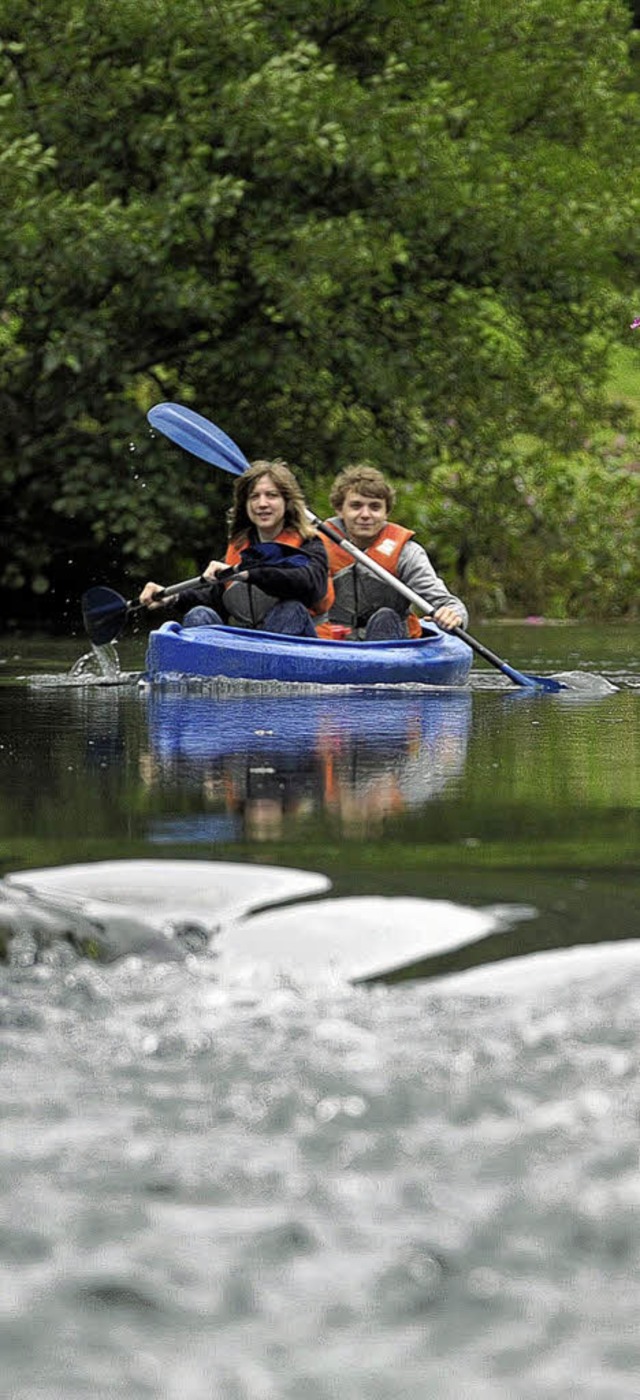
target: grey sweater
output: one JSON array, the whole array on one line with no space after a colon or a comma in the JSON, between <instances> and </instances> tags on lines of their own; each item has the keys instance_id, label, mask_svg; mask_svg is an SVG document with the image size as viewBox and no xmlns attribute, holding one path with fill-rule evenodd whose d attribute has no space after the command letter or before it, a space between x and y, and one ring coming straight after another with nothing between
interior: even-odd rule
<instances>
[{"instance_id":1,"label":"grey sweater","mask_svg":"<svg viewBox=\"0 0 640 1400\"><path fill-rule=\"evenodd\" d=\"M395 590L369 571L364 565L355 561L336 574L333 580L336 593L336 601L330 612L331 619L353 625L356 620L359 627L381 606L391 607L403 617L410 611L410 603ZM450 592L442 578L438 576L424 548L411 538L403 547L399 556L396 577L414 591L434 610L444 605L455 606L461 613L461 625L466 628L468 621L467 609L460 598ZM338 516L329 522L346 534L344 523Z\"/></svg>"}]
</instances>

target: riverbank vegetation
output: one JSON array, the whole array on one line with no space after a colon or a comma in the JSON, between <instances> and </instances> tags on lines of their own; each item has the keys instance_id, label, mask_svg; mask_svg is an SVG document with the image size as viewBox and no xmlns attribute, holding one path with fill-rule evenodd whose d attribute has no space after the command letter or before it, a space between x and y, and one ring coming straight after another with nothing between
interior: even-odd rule
<instances>
[{"instance_id":1,"label":"riverbank vegetation","mask_svg":"<svg viewBox=\"0 0 640 1400\"><path fill-rule=\"evenodd\" d=\"M639 250L638 103L632 9L624 0L475 0L462 7L453 0L318 0L317 5L241 0L215 7L196 0L54 0L36 12L28 0L0 0L0 189L4 214L0 253L0 603L5 624L67 626L83 587L103 580L132 591L149 575L169 581L191 574L223 546L231 481L149 433L144 412L163 398L188 403L224 427L249 457L283 455L299 470L314 509L325 510L333 472L353 459L374 461L399 482L399 509L476 615L633 616L637 611L640 472L640 332L631 333Z\"/></svg>"}]
</instances>

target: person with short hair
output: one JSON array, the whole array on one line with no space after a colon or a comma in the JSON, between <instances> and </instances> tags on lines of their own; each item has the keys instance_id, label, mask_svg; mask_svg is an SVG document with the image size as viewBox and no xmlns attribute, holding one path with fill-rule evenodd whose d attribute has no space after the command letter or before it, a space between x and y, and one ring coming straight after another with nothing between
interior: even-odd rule
<instances>
[{"instance_id":1,"label":"person with short hair","mask_svg":"<svg viewBox=\"0 0 640 1400\"><path fill-rule=\"evenodd\" d=\"M186 609L182 626L228 625L290 635L315 637L314 622L326 620L333 595L324 543L307 517L302 490L286 462L259 460L234 481L234 500L229 519L229 541L224 560L211 560L203 573L203 586L180 596L181 607ZM154 598L162 586L150 581L144 586L138 601L148 607L164 606Z\"/></svg>"},{"instance_id":2,"label":"person with short hair","mask_svg":"<svg viewBox=\"0 0 640 1400\"><path fill-rule=\"evenodd\" d=\"M425 550L414 538L413 532L388 520L395 500L395 491L379 470L365 464L350 465L338 474L331 489L330 500L336 514L327 523L430 604L434 611L429 615L444 630L468 626L467 608L437 574ZM402 595L328 538L326 544L335 597L329 611L329 627L318 627L319 634L330 635L330 625L348 626L350 637L362 640L391 640L421 636L421 623L411 610L411 605Z\"/></svg>"}]
</instances>

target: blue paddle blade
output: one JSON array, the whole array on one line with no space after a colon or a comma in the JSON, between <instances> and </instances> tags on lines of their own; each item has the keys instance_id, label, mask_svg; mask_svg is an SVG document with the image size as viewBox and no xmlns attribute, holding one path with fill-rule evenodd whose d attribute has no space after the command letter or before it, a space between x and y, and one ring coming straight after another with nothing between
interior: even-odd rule
<instances>
[{"instance_id":1,"label":"blue paddle blade","mask_svg":"<svg viewBox=\"0 0 640 1400\"><path fill-rule=\"evenodd\" d=\"M97 645L105 645L117 639L125 625L130 605L122 596L110 588L102 586L94 586L83 594L81 603L84 625L90 640Z\"/></svg>"},{"instance_id":2,"label":"blue paddle blade","mask_svg":"<svg viewBox=\"0 0 640 1400\"><path fill-rule=\"evenodd\" d=\"M551 677L544 677L536 675L522 673L504 663L500 669L517 685L531 689L543 690L549 693L555 693L567 689L567 686Z\"/></svg>"},{"instance_id":3,"label":"blue paddle blade","mask_svg":"<svg viewBox=\"0 0 640 1400\"><path fill-rule=\"evenodd\" d=\"M152 427L193 455L235 475L242 475L248 468L250 463L235 443L218 427L196 412L178 404L168 402L156 405L149 410L147 417Z\"/></svg>"}]
</instances>

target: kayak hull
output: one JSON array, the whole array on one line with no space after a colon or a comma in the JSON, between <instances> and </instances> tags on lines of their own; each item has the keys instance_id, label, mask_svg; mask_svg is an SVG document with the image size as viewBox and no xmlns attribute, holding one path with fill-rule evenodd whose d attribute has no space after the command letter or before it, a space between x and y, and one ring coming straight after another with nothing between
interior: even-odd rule
<instances>
[{"instance_id":1,"label":"kayak hull","mask_svg":"<svg viewBox=\"0 0 640 1400\"><path fill-rule=\"evenodd\" d=\"M149 635L145 672L151 681L160 681L172 675L320 685L377 685L420 684L434 686L462 686L467 682L473 658L472 650L458 638L434 627L418 639L371 643L292 637L231 627L183 628L178 622L167 622Z\"/></svg>"}]
</instances>

